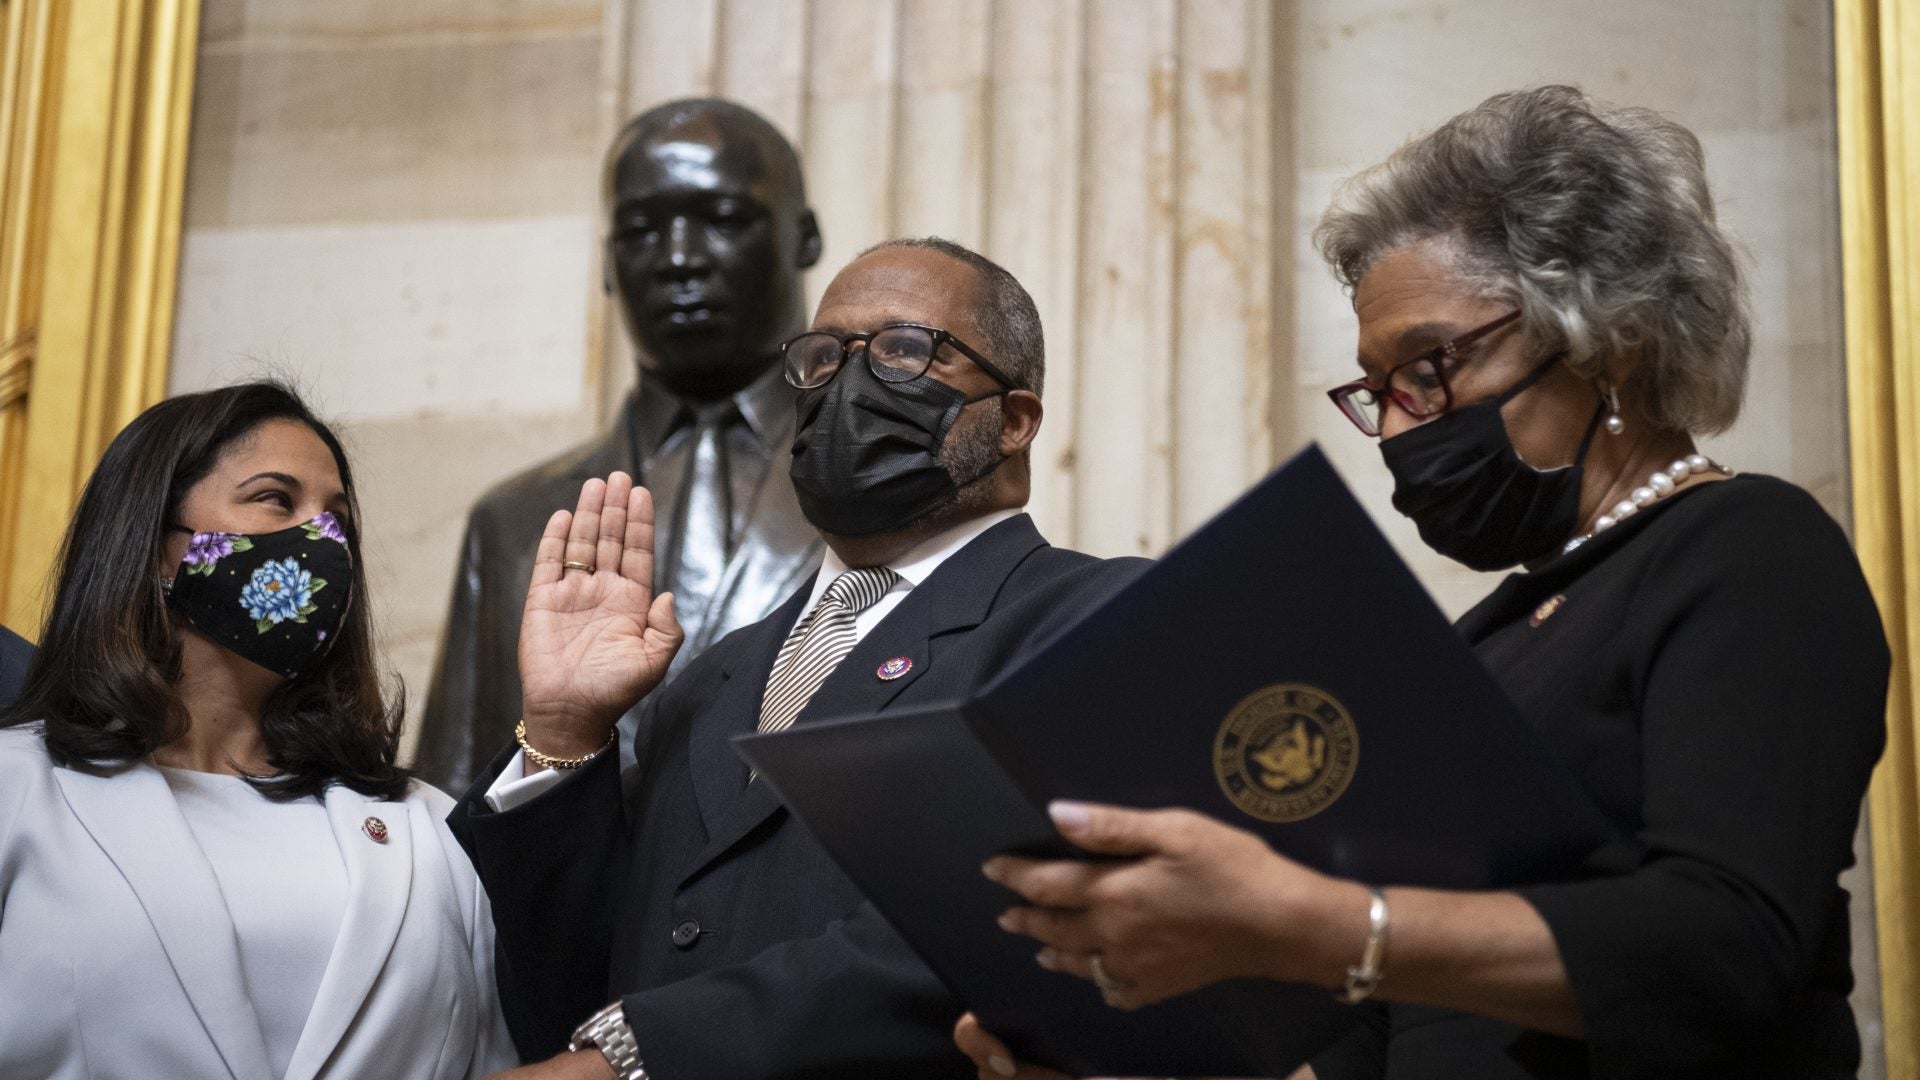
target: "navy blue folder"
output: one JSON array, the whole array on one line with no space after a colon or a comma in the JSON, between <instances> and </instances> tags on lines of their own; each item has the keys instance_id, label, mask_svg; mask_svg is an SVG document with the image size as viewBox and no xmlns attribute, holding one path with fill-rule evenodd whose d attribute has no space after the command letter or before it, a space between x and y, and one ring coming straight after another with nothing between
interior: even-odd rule
<instances>
[{"instance_id":1,"label":"navy blue folder","mask_svg":"<svg viewBox=\"0 0 1920 1080\"><path fill-rule=\"evenodd\" d=\"M1563 877L1614 833L1452 628L1316 447L1308 447L1119 591L964 703L819 723L735 740L738 749L953 991L1023 1057L1076 1074L1282 1076L1336 1040L1353 1017L1321 988L1260 981L1227 983L1129 1014L1107 1008L1089 983L1037 968L1032 941L1005 934L992 921L1013 896L979 876L979 863L997 850L1072 855L1044 817L1045 802L1062 797L1144 807L1185 806L1258 833L1277 850L1318 870L1370 883L1483 889Z\"/></svg>"}]
</instances>

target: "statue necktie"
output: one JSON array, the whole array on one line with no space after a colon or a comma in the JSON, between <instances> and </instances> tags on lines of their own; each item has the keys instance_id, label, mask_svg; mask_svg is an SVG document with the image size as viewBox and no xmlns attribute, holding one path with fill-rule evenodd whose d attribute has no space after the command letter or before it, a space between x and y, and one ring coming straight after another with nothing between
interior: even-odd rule
<instances>
[{"instance_id":1,"label":"statue necktie","mask_svg":"<svg viewBox=\"0 0 1920 1080\"><path fill-rule=\"evenodd\" d=\"M757 731L765 733L783 730L790 726L824 680L852 649L856 640L855 616L881 599L899 579L896 573L883 567L844 571L830 583L815 606L797 625L783 644L766 687Z\"/></svg>"},{"instance_id":2,"label":"statue necktie","mask_svg":"<svg viewBox=\"0 0 1920 1080\"><path fill-rule=\"evenodd\" d=\"M689 612L694 602L703 604L717 593L731 553L731 491L727 455L727 430L740 415L731 400L696 412L694 438L682 487L670 587L678 597L688 597Z\"/></svg>"}]
</instances>

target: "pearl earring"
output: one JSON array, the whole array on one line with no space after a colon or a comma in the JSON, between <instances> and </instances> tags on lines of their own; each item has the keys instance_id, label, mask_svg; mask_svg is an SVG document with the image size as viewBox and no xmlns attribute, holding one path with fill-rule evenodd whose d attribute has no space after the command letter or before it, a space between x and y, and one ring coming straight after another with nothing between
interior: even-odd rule
<instances>
[{"instance_id":1,"label":"pearl earring","mask_svg":"<svg viewBox=\"0 0 1920 1080\"><path fill-rule=\"evenodd\" d=\"M1617 388L1609 387L1607 391L1607 397L1610 411L1604 422L1604 426L1609 435L1617 436L1623 433L1626 426L1620 414L1617 392Z\"/></svg>"}]
</instances>

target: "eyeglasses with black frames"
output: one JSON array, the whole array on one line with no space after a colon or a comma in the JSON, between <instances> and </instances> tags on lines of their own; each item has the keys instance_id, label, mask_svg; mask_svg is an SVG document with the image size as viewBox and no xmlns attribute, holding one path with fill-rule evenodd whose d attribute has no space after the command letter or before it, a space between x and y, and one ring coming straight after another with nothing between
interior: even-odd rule
<instances>
[{"instance_id":1,"label":"eyeglasses with black frames","mask_svg":"<svg viewBox=\"0 0 1920 1080\"><path fill-rule=\"evenodd\" d=\"M1426 419L1449 411L1454 406L1447 372L1450 364L1456 371L1463 361L1459 354L1474 342L1518 319L1521 313L1516 310L1427 350L1389 370L1382 386L1375 386L1363 378L1328 390L1329 398L1353 424L1368 436L1379 437L1386 404L1391 402L1416 419Z\"/></svg>"},{"instance_id":2,"label":"eyeglasses with black frames","mask_svg":"<svg viewBox=\"0 0 1920 1080\"><path fill-rule=\"evenodd\" d=\"M816 330L798 335L781 346L786 380L795 388L806 389L820 387L831 381L856 346L864 352L871 373L882 381L895 384L911 382L925 374L940 346L950 345L1009 390L1020 388L1016 382L980 353L944 329L910 323L896 323L865 333L842 335Z\"/></svg>"}]
</instances>

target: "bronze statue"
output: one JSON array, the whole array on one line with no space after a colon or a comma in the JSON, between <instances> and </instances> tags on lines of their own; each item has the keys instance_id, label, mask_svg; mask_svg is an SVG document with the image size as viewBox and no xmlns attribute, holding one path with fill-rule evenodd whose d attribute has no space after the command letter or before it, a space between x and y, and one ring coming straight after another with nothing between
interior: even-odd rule
<instances>
[{"instance_id":1,"label":"bronze statue","mask_svg":"<svg viewBox=\"0 0 1920 1080\"><path fill-rule=\"evenodd\" d=\"M609 430L590 442L506 480L478 500L467 522L444 641L421 719L418 763L424 777L456 793L511 739L521 706L516 641L537 540L551 512L571 506L584 479L622 469L652 490L656 508L656 589L673 592L686 639L676 669L724 634L762 618L801 585L819 561L819 536L799 512L788 474L795 422L793 392L780 373L778 345L808 325L800 276L821 254L821 234L806 201L797 153L769 122L742 106L717 99L687 99L660 105L631 120L609 152L603 187L607 224L604 283L615 294L638 357L639 383ZM631 716L622 722L623 745L631 745Z\"/></svg>"}]
</instances>

